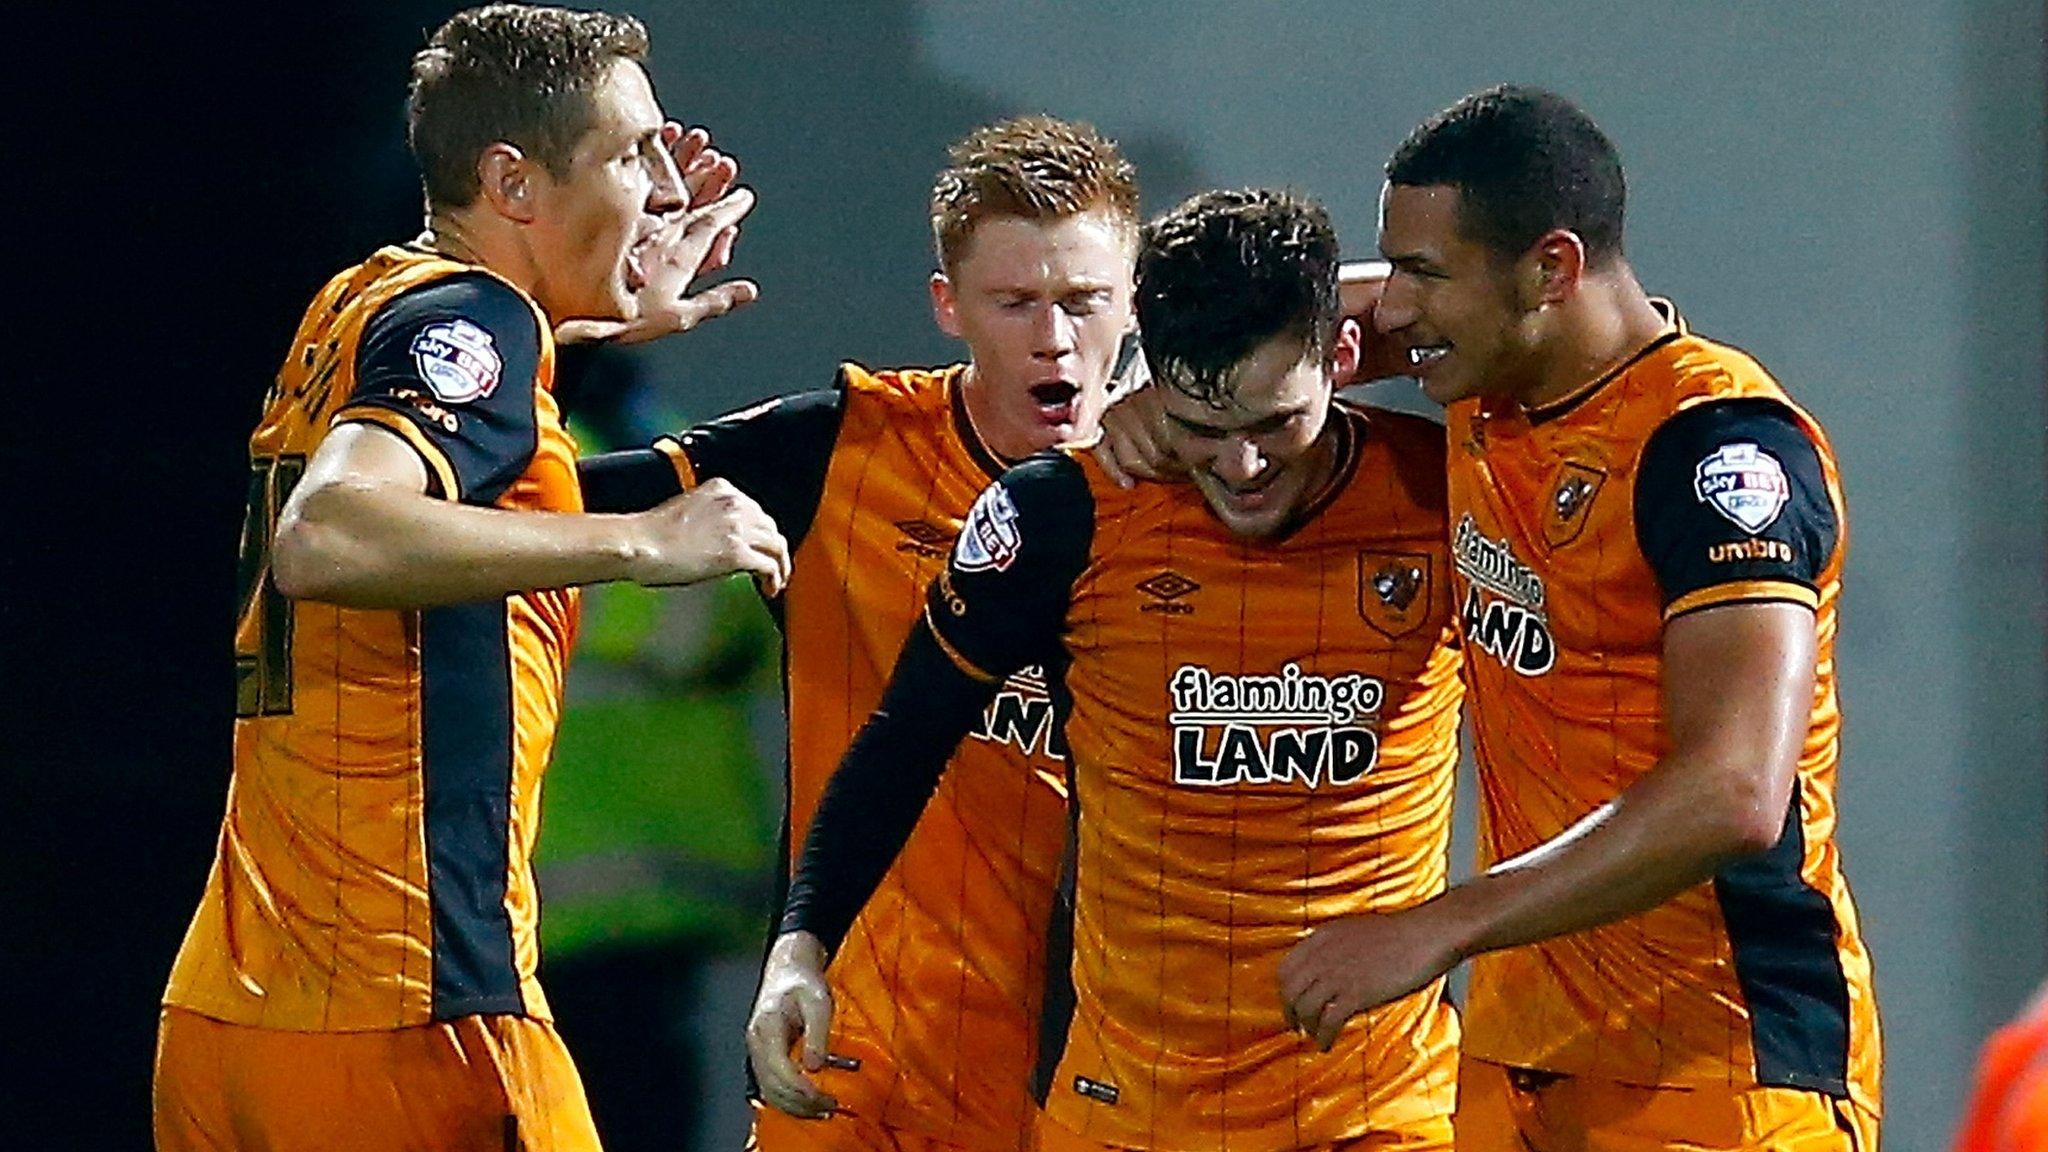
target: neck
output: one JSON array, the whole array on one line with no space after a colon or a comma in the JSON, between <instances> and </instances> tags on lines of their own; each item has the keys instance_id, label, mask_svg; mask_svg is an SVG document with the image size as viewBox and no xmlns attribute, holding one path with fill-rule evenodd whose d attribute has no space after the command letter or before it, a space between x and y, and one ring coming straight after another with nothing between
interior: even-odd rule
<instances>
[{"instance_id":1,"label":"neck","mask_svg":"<svg viewBox=\"0 0 2048 1152\"><path fill-rule=\"evenodd\" d=\"M971 361L959 380L959 388L969 424L984 446L1006 466L1034 454L1039 448L1018 435L1006 434L999 421L989 411L989 397Z\"/></svg>"},{"instance_id":2,"label":"neck","mask_svg":"<svg viewBox=\"0 0 2048 1152\"><path fill-rule=\"evenodd\" d=\"M1329 408L1324 425L1311 450L1310 470L1303 488L1303 507L1296 510L1298 514L1315 505L1338 480L1337 474L1342 455L1341 448L1349 433L1348 416L1333 403Z\"/></svg>"},{"instance_id":3,"label":"neck","mask_svg":"<svg viewBox=\"0 0 2048 1152\"><path fill-rule=\"evenodd\" d=\"M507 232L498 222L464 210L431 210L418 243L449 259L486 267L539 300L541 287L535 266L515 232Z\"/></svg>"},{"instance_id":4,"label":"neck","mask_svg":"<svg viewBox=\"0 0 2048 1152\"><path fill-rule=\"evenodd\" d=\"M1525 408L1541 408L1571 395L1635 356L1663 332L1667 321L1653 305L1625 263L1611 273L1584 281L1569 301L1559 305L1558 328L1553 338L1556 351L1540 368L1535 384L1517 397Z\"/></svg>"}]
</instances>

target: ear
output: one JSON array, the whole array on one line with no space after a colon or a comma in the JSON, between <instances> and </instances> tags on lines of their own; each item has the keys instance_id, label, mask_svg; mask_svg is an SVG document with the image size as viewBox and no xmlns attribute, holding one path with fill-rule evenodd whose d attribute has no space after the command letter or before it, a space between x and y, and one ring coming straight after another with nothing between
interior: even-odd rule
<instances>
[{"instance_id":1,"label":"ear","mask_svg":"<svg viewBox=\"0 0 2048 1152\"><path fill-rule=\"evenodd\" d=\"M942 271L935 271L930 278L930 292L935 323L944 334L956 339L962 338L955 289L947 275Z\"/></svg>"},{"instance_id":2,"label":"ear","mask_svg":"<svg viewBox=\"0 0 2048 1152\"><path fill-rule=\"evenodd\" d=\"M1353 379L1358 370L1362 355L1362 330L1357 319L1347 316L1340 320L1330 356L1331 379L1341 384Z\"/></svg>"},{"instance_id":3,"label":"ear","mask_svg":"<svg viewBox=\"0 0 2048 1152\"><path fill-rule=\"evenodd\" d=\"M538 201L546 175L539 165L530 160L513 144L498 142L487 146L479 156L476 169L480 187L479 199L500 215L522 224L532 223L539 211Z\"/></svg>"},{"instance_id":4,"label":"ear","mask_svg":"<svg viewBox=\"0 0 2048 1152\"><path fill-rule=\"evenodd\" d=\"M1523 259L1524 266L1521 286L1525 304L1533 310L1563 303L1575 294L1585 271L1585 248L1583 240L1572 230L1554 229L1540 236Z\"/></svg>"}]
</instances>

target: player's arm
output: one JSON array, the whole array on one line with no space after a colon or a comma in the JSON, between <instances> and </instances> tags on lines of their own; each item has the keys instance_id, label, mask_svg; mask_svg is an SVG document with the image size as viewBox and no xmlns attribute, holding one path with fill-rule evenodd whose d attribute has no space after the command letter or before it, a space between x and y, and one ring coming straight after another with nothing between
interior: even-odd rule
<instances>
[{"instance_id":1,"label":"player's arm","mask_svg":"<svg viewBox=\"0 0 2048 1152\"><path fill-rule=\"evenodd\" d=\"M536 317L515 292L478 274L438 282L392 301L366 328L356 364L357 384L283 510L274 543L273 579L288 596L362 607L420 607L481 599L521 590L623 579L652 584L687 583L732 571L748 571L775 585L787 576L787 552L779 532L755 503L728 485L707 488L633 516L597 516L501 510L492 506L529 465L537 440L533 402L540 339Z\"/></svg>"},{"instance_id":2,"label":"player's arm","mask_svg":"<svg viewBox=\"0 0 2048 1152\"><path fill-rule=\"evenodd\" d=\"M1816 583L1838 544L1837 518L1814 447L1781 405L1745 400L1702 405L1669 420L1647 446L1636 493L1638 541L1662 583L1666 607L1661 686L1670 750L1648 773L1555 838L1412 910L1336 922L1310 935L1282 964L1280 989L1291 1017L1327 1047L1349 1015L1418 989L1467 957L1591 928L1653 907L1776 843L1788 822L1814 691ZM1773 516L1750 508L1721 511L1701 463L1745 451L1762 488L1782 480L1788 498Z\"/></svg>"},{"instance_id":3,"label":"player's arm","mask_svg":"<svg viewBox=\"0 0 2048 1152\"><path fill-rule=\"evenodd\" d=\"M948 569L929 589L924 620L910 632L879 706L854 741L828 785L806 837L747 1032L748 1049L764 1101L796 1116L822 1116L835 1106L803 1073L824 1066L831 1008L823 969L909 837L956 747L1011 672L1046 659L1058 644L1071 589L1086 560L1093 523L1092 500L1076 463L1062 456L1041 456L1014 468L978 499L957 541ZM799 1036L804 1042L802 1068L789 1055Z\"/></svg>"},{"instance_id":4,"label":"player's arm","mask_svg":"<svg viewBox=\"0 0 2048 1152\"><path fill-rule=\"evenodd\" d=\"M798 550L820 502L846 405L843 388L798 393L758 403L677 434L660 438L652 447L606 453L582 459L577 465L586 509L597 512L630 512L643 510L714 479L723 478L760 503L782 530L792 555Z\"/></svg>"}]
</instances>

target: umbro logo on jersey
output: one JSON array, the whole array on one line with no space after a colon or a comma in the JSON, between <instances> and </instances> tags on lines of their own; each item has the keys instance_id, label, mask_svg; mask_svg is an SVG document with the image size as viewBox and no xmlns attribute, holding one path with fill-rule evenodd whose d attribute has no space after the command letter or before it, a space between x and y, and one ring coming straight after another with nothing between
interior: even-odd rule
<instances>
[{"instance_id":1,"label":"umbro logo on jersey","mask_svg":"<svg viewBox=\"0 0 2048 1152\"><path fill-rule=\"evenodd\" d=\"M1172 570L1164 570L1136 584L1135 588L1150 598L1151 602L1141 605L1140 611L1180 615L1193 614L1194 605L1179 603L1183 598L1201 589L1201 584Z\"/></svg>"},{"instance_id":2,"label":"umbro logo on jersey","mask_svg":"<svg viewBox=\"0 0 2048 1152\"><path fill-rule=\"evenodd\" d=\"M912 554L929 559L944 558L953 541L953 534L950 530L926 520L915 519L895 522L893 526L907 538L897 543L895 551Z\"/></svg>"}]
</instances>

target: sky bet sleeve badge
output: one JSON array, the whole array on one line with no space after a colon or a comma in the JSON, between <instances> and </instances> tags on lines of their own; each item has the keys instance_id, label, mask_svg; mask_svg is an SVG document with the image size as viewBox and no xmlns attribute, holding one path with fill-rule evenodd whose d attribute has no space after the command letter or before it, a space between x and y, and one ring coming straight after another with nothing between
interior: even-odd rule
<instances>
[{"instance_id":1,"label":"sky bet sleeve badge","mask_svg":"<svg viewBox=\"0 0 2048 1152\"><path fill-rule=\"evenodd\" d=\"M1775 522L1789 499L1789 482L1779 459L1750 442L1725 443L1698 464L1695 475L1695 496L1752 536L1758 534Z\"/></svg>"},{"instance_id":2,"label":"sky bet sleeve badge","mask_svg":"<svg viewBox=\"0 0 2048 1152\"><path fill-rule=\"evenodd\" d=\"M1021 535L1017 523L1017 510L1008 492L1000 482L987 488L975 502L959 535L952 562L962 572L1005 570L1014 562L1021 548Z\"/></svg>"},{"instance_id":3,"label":"sky bet sleeve badge","mask_svg":"<svg viewBox=\"0 0 2048 1152\"><path fill-rule=\"evenodd\" d=\"M490 396L499 383L503 367L492 336L487 330L464 318L426 325L412 341L410 349L417 370L437 397L446 403L459 404Z\"/></svg>"}]
</instances>

